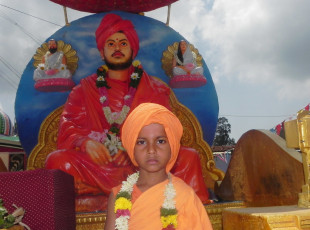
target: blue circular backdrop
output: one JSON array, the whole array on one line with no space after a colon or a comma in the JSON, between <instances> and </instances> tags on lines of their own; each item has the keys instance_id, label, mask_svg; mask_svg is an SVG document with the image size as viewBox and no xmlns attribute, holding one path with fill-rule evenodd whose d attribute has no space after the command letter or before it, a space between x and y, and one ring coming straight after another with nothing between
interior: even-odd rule
<instances>
[{"instance_id":1,"label":"blue circular backdrop","mask_svg":"<svg viewBox=\"0 0 310 230\"><path fill-rule=\"evenodd\" d=\"M43 92L37 91L34 87L33 73L35 69L33 65L34 59L32 59L26 67L21 78L16 97L15 106L16 119L18 127L19 137L22 145L28 156L38 141L38 134L42 121L54 110L65 103L70 91L64 92ZM148 17L124 12L111 12L119 15L124 19L128 19L132 21L137 31L140 41L140 49L136 59L141 61L143 67L148 74L159 78L168 84L170 79L165 73L161 66L161 60L163 52L172 44L185 38L171 28L167 26L163 23ZM95 31L106 12L85 17L72 22L70 26L63 27L46 40L47 41L51 38L64 41L69 44L77 51L78 60L78 67L72 78L77 85L82 78L86 77L94 73L99 66L103 64L98 50L97 50L95 38ZM183 88L173 89L179 101L190 109L200 122L203 131L203 135L206 142L211 146L213 141L218 117L218 100L215 88L209 71L206 64L203 59L204 76L207 78L207 84L201 87L195 88Z\"/></svg>"}]
</instances>

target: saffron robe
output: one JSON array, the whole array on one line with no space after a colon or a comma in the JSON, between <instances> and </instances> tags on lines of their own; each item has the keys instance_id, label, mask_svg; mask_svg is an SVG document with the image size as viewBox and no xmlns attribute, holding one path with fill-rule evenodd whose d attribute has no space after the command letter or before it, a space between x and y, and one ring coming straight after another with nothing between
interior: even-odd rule
<instances>
[{"instance_id":1,"label":"saffron robe","mask_svg":"<svg viewBox=\"0 0 310 230\"><path fill-rule=\"evenodd\" d=\"M164 193L168 180L165 180L142 193L135 184L132 194L132 203L131 216L129 222L129 230L157 230L162 229L162 224L160 218L160 209L164 200ZM177 221L178 225L177 230L211 230L213 229L206 211L200 200L191 187L190 187L180 179L178 177L172 176L172 182L176 191L176 195L175 199L176 203L176 208L178 212L178 217ZM115 197L122 185L113 188L113 194Z\"/></svg>"},{"instance_id":2,"label":"saffron robe","mask_svg":"<svg viewBox=\"0 0 310 230\"><path fill-rule=\"evenodd\" d=\"M100 100L100 95L96 85L97 74L94 74L81 80L81 83L72 90L65 105L64 110L61 116L57 144L57 150L49 154L46 161L46 168L51 169L59 169L68 173L74 176L76 192L78 195L91 194L95 195L100 194L104 194L107 198L111 191L111 189L119 184L136 170L129 159L126 165L119 165L119 160L117 159L105 165L99 165L90 158L83 148L83 143L91 138L87 136L93 131L102 133L105 129L109 129L111 126L105 118ZM181 178L193 188L203 202L208 202L208 192L203 179L199 156L197 151L193 149L185 147L181 147L178 159L174 167L171 172L175 175ZM158 80L149 76L144 72L136 92L132 103L130 112L141 103L150 102L160 104L170 109L169 99L170 89L164 84ZM122 109L124 96L127 94L129 83L115 80L107 79L108 83L111 87L108 91L108 99L112 112L118 112ZM127 158L128 156L124 153Z\"/></svg>"}]
</instances>

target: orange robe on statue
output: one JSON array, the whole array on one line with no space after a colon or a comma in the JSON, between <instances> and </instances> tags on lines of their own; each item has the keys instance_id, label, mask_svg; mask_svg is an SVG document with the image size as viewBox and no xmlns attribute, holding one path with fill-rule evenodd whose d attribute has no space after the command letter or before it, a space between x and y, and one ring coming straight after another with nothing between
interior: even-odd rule
<instances>
[{"instance_id":1,"label":"orange robe on statue","mask_svg":"<svg viewBox=\"0 0 310 230\"><path fill-rule=\"evenodd\" d=\"M150 188L142 193L135 184L132 194L132 208L130 212L129 230L142 229L155 230L162 229L162 225L160 219L160 209L164 201L165 196L164 195L165 188L168 182L168 179ZM213 229L206 211L204 207L194 191L179 178L172 176L172 182L176 191L176 208L178 212L178 225L177 230L211 230ZM113 188L114 197L119 192L121 185Z\"/></svg>"},{"instance_id":2,"label":"orange robe on statue","mask_svg":"<svg viewBox=\"0 0 310 230\"><path fill-rule=\"evenodd\" d=\"M80 84L73 89L69 96L60 119L60 123L57 144L58 150L49 154L46 161L46 168L53 169L60 169L74 176L77 195L91 194L94 195L103 194L105 197L105 202L112 189L126 179L128 175L136 171L129 159L125 165L119 165L119 158L103 166L99 165L90 158L83 147L83 143L91 138L89 136L91 132L95 132L102 133L112 127L107 121L103 112L102 105L99 100L100 96L96 84L97 75L94 74L86 78L82 79ZM203 202L208 202L208 192L203 180L198 152L190 148L181 147L178 159L171 173L181 178L192 187ZM136 92L132 103L130 112L141 103L150 102L160 104L170 109L169 101L170 89L164 84L158 80L149 76L144 72ZM118 112L122 109L124 97L128 93L129 82L124 82L107 78L107 83L112 87L108 91L108 98L110 107L113 112Z\"/></svg>"}]
</instances>

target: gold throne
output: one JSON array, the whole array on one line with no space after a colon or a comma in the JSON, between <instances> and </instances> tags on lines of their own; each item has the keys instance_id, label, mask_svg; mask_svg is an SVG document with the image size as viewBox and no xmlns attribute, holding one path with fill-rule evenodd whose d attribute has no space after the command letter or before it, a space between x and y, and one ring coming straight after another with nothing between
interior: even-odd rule
<instances>
[{"instance_id":1,"label":"gold throne","mask_svg":"<svg viewBox=\"0 0 310 230\"><path fill-rule=\"evenodd\" d=\"M216 167L211 148L203 139L202 130L200 125L194 114L186 107L179 102L173 92L171 90L170 98L170 102L173 112L180 120L183 126L184 130L183 136L180 143L184 146L196 149L199 153L204 180L208 188L213 190L216 182L221 181L224 177L224 172L216 168ZM38 139L38 143L32 151L28 159L27 169L31 170L40 168L44 168L45 160L48 154L56 149L59 120L63 109L63 105L50 113L42 123L39 133ZM106 213L77 213L76 217L77 225L76 229L80 230L103 229ZM221 211L218 206L217 209L207 208L211 222L216 222L218 225L221 218Z\"/></svg>"}]
</instances>

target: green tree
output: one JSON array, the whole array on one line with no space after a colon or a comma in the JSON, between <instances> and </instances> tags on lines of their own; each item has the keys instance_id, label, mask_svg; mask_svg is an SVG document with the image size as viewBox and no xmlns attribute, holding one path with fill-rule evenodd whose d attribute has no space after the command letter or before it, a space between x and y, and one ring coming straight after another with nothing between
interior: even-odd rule
<instances>
[{"instance_id":1,"label":"green tree","mask_svg":"<svg viewBox=\"0 0 310 230\"><path fill-rule=\"evenodd\" d=\"M230 138L229 135L231 132L231 126L228 121L229 120L225 117L219 117L218 120L217 127L213 144L213 146L221 146L234 145L235 143L235 142L234 138Z\"/></svg>"}]
</instances>

